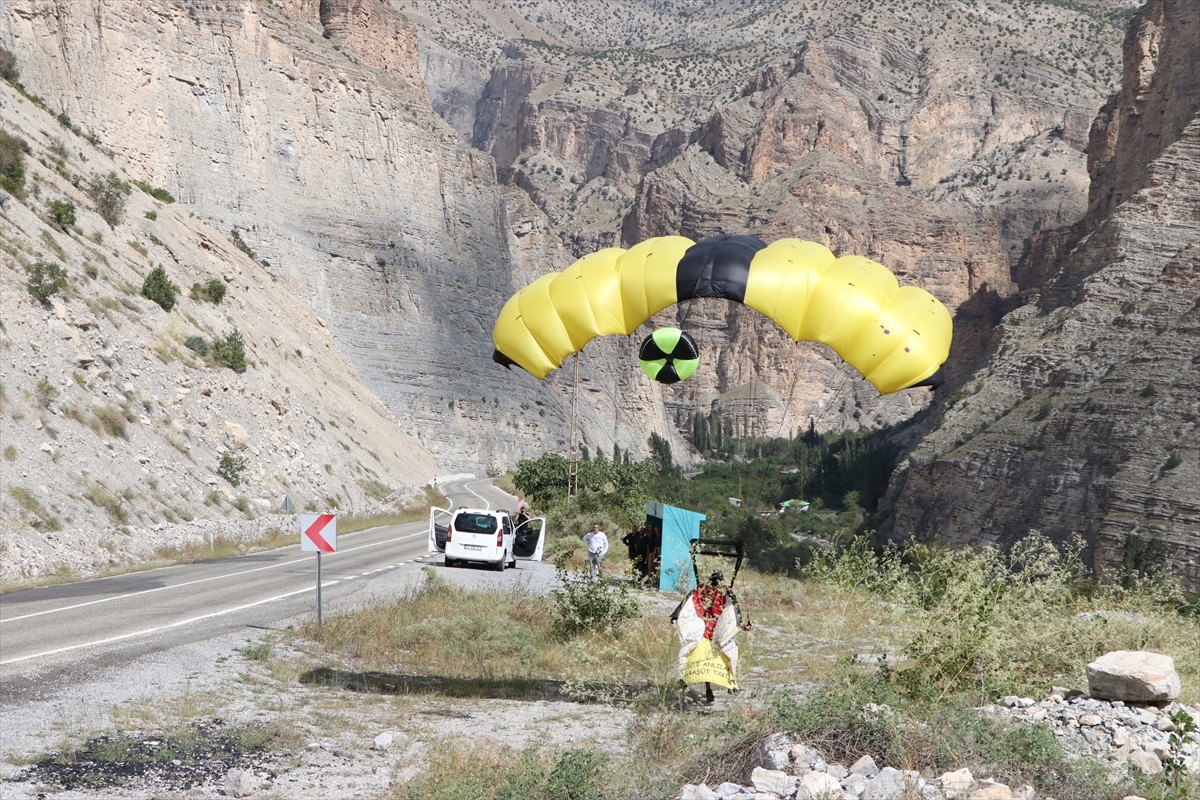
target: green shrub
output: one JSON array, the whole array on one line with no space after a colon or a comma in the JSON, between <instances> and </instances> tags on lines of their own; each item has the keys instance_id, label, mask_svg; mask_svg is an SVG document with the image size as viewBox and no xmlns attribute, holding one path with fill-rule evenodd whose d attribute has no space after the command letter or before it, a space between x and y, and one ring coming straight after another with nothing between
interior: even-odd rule
<instances>
[{"instance_id":1,"label":"green shrub","mask_svg":"<svg viewBox=\"0 0 1200 800\"><path fill-rule=\"evenodd\" d=\"M216 304L220 304L226 293L226 288L224 282L218 279L212 279L204 283L197 282L192 285L190 293L191 298L198 301L207 301Z\"/></svg>"},{"instance_id":2,"label":"green shrub","mask_svg":"<svg viewBox=\"0 0 1200 800\"><path fill-rule=\"evenodd\" d=\"M61 292L67 288L67 280L65 271L58 265L39 260L26 268L29 277L27 287L32 297L43 305L47 304L52 296Z\"/></svg>"},{"instance_id":3,"label":"green shrub","mask_svg":"<svg viewBox=\"0 0 1200 800\"><path fill-rule=\"evenodd\" d=\"M246 360L244 339L238 331L235 329L223 339L219 338L214 340L212 351L213 358L219 363L240 374L245 372L247 367Z\"/></svg>"},{"instance_id":4,"label":"green shrub","mask_svg":"<svg viewBox=\"0 0 1200 800\"><path fill-rule=\"evenodd\" d=\"M5 48L0 47L0 78L14 84L19 80L20 75L15 56L12 52Z\"/></svg>"},{"instance_id":5,"label":"green shrub","mask_svg":"<svg viewBox=\"0 0 1200 800\"><path fill-rule=\"evenodd\" d=\"M598 800L620 796L611 786L612 776L605 774L608 756L586 749L573 748L557 753L531 749L482 754L478 749L468 749L450 742L440 753L442 763L436 772L422 775L398 788L395 800ZM548 766L552 757L554 766Z\"/></svg>"},{"instance_id":6,"label":"green shrub","mask_svg":"<svg viewBox=\"0 0 1200 800\"><path fill-rule=\"evenodd\" d=\"M241 456L226 451L221 455L217 469L217 473L232 485L237 486L241 484L241 477L245 467L245 459Z\"/></svg>"},{"instance_id":7,"label":"green shrub","mask_svg":"<svg viewBox=\"0 0 1200 800\"><path fill-rule=\"evenodd\" d=\"M1098 582L1083 561L1084 543L1078 536L1060 546L1033 530L1004 553L992 547L979 551L911 544L902 551L889 546L877 557L865 537L837 554L821 553L808 573L820 582L842 587L856 586L884 596L890 604L912 609L919 622L903 650L904 659L888 672L891 685L907 698L926 701L966 694L986 698L1008 694L1034 695L1054 681L1067 686L1078 668L1100 650L1162 648L1182 652L1196 652L1197 629L1176 612L1184 603L1177 584L1160 574L1140 575L1127 568L1120 584L1105 575ZM1082 607L1133 611L1147 618L1137 631L1124 631L1105 621L1086 623L1075 618ZM1129 551L1126 558L1135 566L1150 565L1152 554Z\"/></svg>"},{"instance_id":8,"label":"green shrub","mask_svg":"<svg viewBox=\"0 0 1200 800\"><path fill-rule=\"evenodd\" d=\"M557 569L559 587L551 591L555 614L553 629L556 635L564 639L589 631L615 633L620 622L640 618L641 611L636 599L630 595L626 584L622 583L611 586L601 580L593 580L586 572L580 571L569 572L561 567Z\"/></svg>"},{"instance_id":9,"label":"green shrub","mask_svg":"<svg viewBox=\"0 0 1200 800\"><path fill-rule=\"evenodd\" d=\"M184 343L184 346L203 357L209 356L210 350L207 340L198 335L194 335L187 338Z\"/></svg>"},{"instance_id":10,"label":"green shrub","mask_svg":"<svg viewBox=\"0 0 1200 800\"><path fill-rule=\"evenodd\" d=\"M253 260L257 260L257 256L249 245L245 242L236 228L232 228L230 232L232 240L236 247Z\"/></svg>"},{"instance_id":11,"label":"green shrub","mask_svg":"<svg viewBox=\"0 0 1200 800\"><path fill-rule=\"evenodd\" d=\"M124 414L118 409L107 406L94 408L93 413L101 430L111 436L127 438L127 420Z\"/></svg>"},{"instance_id":12,"label":"green shrub","mask_svg":"<svg viewBox=\"0 0 1200 800\"><path fill-rule=\"evenodd\" d=\"M130 184L124 181L114 172L110 172L106 176L93 178L88 187L87 192L96 204L96 210L105 221L112 227L120 223L124 216L126 201L132 191Z\"/></svg>"},{"instance_id":13,"label":"green shrub","mask_svg":"<svg viewBox=\"0 0 1200 800\"><path fill-rule=\"evenodd\" d=\"M131 182L138 187L141 191L162 202L169 204L175 202L175 198L170 193L164 189L153 187L142 181L135 180Z\"/></svg>"},{"instance_id":14,"label":"green shrub","mask_svg":"<svg viewBox=\"0 0 1200 800\"><path fill-rule=\"evenodd\" d=\"M558 800L592 800L603 795L603 767L607 758L603 754L590 749L570 749L563 753L547 777L545 785L544 796Z\"/></svg>"},{"instance_id":15,"label":"green shrub","mask_svg":"<svg viewBox=\"0 0 1200 800\"><path fill-rule=\"evenodd\" d=\"M1195 733L1197 729L1195 721L1187 712L1181 709L1169 717L1174 727L1168 738L1168 751L1164 760L1164 769L1174 797L1183 798L1189 797L1186 787L1181 787L1181 779L1186 780L1187 776L1186 760L1183 753L1186 746L1196 741Z\"/></svg>"},{"instance_id":16,"label":"green shrub","mask_svg":"<svg viewBox=\"0 0 1200 800\"><path fill-rule=\"evenodd\" d=\"M86 489L83 494L92 504L107 511L112 518L119 523L127 522L128 515L122 504L122 499L109 493L103 485L97 482Z\"/></svg>"},{"instance_id":17,"label":"green shrub","mask_svg":"<svg viewBox=\"0 0 1200 800\"><path fill-rule=\"evenodd\" d=\"M24 156L29 150L28 144L22 139L0 130L0 188L18 197L23 196L25 183Z\"/></svg>"},{"instance_id":18,"label":"green shrub","mask_svg":"<svg viewBox=\"0 0 1200 800\"><path fill-rule=\"evenodd\" d=\"M881 673L860 674L850 669L848 664L842 663L843 675L802 696L779 695L772 698L767 710L770 727L798 734L811 746L821 749L831 760L851 763L864 753L869 753L881 763L902 763L903 727L894 713L882 713L903 704ZM878 709L880 713L863 713L866 708Z\"/></svg>"},{"instance_id":19,"label":"green shrub","mask_svg":"<svg viewBox=\"0 0 1200 800\"><path fill-rule=\"evenodd\" d=\"M160 266L154 268L145 279L141 291L142 295L156 303L165 311L170 311L174 306L179 289L176 285L171 282L165 270Z\"/></svg>"},{"instance_id":20,"label":"green shrub","mask_svg":"<svg viewBox=\"0 0 1200 800\"><path fill-rule=\"evenodd\" d=\"M36 385L34 395L37 406L41 408L47 408L59 397L59 390L44 377L41 377Z\"/></svg>"},{"instance_id":21,"label":"green shrub","mask_svg":"<svg viewBox=\"0 0 1200 800\"><path fill-rule=\"evenodd\" d=\"M215 304L220 304L224 299L226 292L226 287L223 281L216 279L211 279L206 285L208 297Z\"/></svg>"},{"instance_id":22,"label":"green shrub","mask_svg":"<svg viewBox=\"0 0 1200 800\"><path fill-rule=\"evenodd\" d=\"M76 224L76 210L74 204L66 200L52 200L48 206L51 217L55 224L60 228L64 230L68 227Z\"/></svg>"}]
</instances>

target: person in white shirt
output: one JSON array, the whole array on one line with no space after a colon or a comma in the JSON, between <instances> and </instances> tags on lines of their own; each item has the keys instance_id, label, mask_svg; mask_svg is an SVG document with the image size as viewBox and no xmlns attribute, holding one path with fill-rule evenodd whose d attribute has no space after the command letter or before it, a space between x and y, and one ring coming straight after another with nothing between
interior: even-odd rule
<instances>
[{"instance_id":1,"label":"person in white shirt","mask_svg":"<svg viewBox=\"0 0 1200 800\"><path fill-rule=\"evenodd\" d=\"M588 561L589 577L594 580L599 576L603 577L603 561L609 547L607 536L601 529L601 525L597 522L592 525L591 531L583 536L588 552Z\"/></svg>"}]
</instances>

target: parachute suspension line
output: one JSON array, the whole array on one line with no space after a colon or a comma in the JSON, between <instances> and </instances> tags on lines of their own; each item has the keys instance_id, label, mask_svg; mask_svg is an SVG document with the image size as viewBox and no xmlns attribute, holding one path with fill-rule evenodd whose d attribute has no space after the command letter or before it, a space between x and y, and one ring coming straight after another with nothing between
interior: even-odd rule
<instances>
[{"instance_id":1,"label":"parachute suspension line","mask_svg":"<svg viewBox=\"0 0 1200 800\"><path fill-rule=\"evenodd\" d=\"M789 389L778 429L776 435L777 438L781 436L790 413L794 395L794 391L797 383L799 375L798 371L794 370L792 380Z\"/></svg>"},{"instance_id":2,"label":"parachute suspension line","mask_svg":"<svg viewBox=\"0 0 1200 800\"><path fill-rule=\"evenodd\" d=\"M571 397L571 406L568 460L567 491L568 502L573 501L577 490L578 476L579 445L578 436L578 409L577 405L579 377L579 365L580 355L576 352L573 357L574 364Z\"/></svg>"},{"instance_id":3,"label":"parachute suspension line","mask_svg":"<svg viewBox=\"0 0 1200 800\"><path fill-rule=\"evenodd\" d=\"M843 371L841 371L840 379L838 385L833 393L833 397L840 397L845 388L851 384L853 379ZM833 407L832 404L819 414L816 418L817 422L823 422L830 414Z\"/></svg>"},{"instance_id":4,"label":"parachute suspension line","mask_svg":"<svg viewBox=\"0 0 1200 800\"><path fill-rule=\"evenodd\" d=\"M677 315L677 327L683 329L690 315L695 298L684 301L682 313Z\"/></svg>"}]
</instances>

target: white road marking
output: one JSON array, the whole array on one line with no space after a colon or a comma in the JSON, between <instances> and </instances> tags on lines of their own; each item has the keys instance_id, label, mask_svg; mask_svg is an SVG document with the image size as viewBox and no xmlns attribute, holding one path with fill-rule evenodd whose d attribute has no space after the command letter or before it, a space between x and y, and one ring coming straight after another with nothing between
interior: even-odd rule
<instances>
[{"instance_id":1,"label":"white road marking","mask_svg":"<svg viewBox=\"0 0 1200 800\"><path fill-rule=\"evenodd\" d=\"M488 501L472 489L469 483L464 482L462 485L463 489L483 502L485 510L490 510L490 505ZM490 485L490 479L488 481Z\"/></svg>"},{"instance_id":2,"label":"white road marking","mask_svg":"<svg viewBox=\"0 0 1200 800\"><path fill-rule=\"evenodd\" d=\"M251 603L162 625L112 637L73 645L1 661L0 665L6 665L94 646L112 643L140 636L159 632L204 620L240 611L299 594L313 591L312 586ZM338 579L322 583L322 588L338 584Z\"/></svg>"},{"instance_id":3,"label":"white road marking","mask_svg":"<svg viewBox=\"0 0 1200 800\"><path fill-rule=\"evenodd\" d=\"M311 557L304 557L266 566L205 578L108 597L22 615L0 620L0 625L47 614L56 613L127 598L219 580L246 575L261 571L280 568L311 561ZM360 545L356 547L340 549L333 554L346 553L393 543L398 539L389 539L373 544ZM427 535L423 533L400 536L399 541Z\"/></svg>"}]
</instances>

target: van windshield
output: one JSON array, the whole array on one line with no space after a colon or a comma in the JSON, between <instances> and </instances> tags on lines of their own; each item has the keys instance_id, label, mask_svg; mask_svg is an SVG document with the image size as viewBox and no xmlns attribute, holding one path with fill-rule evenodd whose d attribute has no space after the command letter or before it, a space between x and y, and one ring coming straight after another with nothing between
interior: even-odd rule
<instances>
[{"instance_id":1,"label":"van windshield","mask_svg":"<svg viewBox=\"0 0 1200 800\"><path fill-rule=\"evenodd\" d=\"M454 530L461 533L476 533L487 534L494 533L497 528L495 517L489 514L475 514L463 513L456 517L453 524Z\"/></svg>"}]
</instances>

